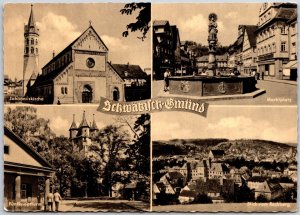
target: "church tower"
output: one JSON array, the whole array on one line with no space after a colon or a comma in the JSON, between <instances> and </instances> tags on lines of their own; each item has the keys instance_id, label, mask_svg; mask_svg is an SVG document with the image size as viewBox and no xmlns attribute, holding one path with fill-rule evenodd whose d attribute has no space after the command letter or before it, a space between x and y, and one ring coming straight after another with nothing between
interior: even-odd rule
<instances>
[{"instance_id":1,"label":"church tower","mask_svg":"<svg viewBox=\"0 0 300 215\"><path fill-rule=\"evenodd\" d=\"M69 130L69 135L70 133L69 138L71 139L75 138L77 134L78 131L77 126L75 120L75 114L73 114L73 121Z\"/></svg>"},{"instance_id":2,"label":"church tower","mask_svg":"<svg viewBox=\"0 0 300 215\"><path fill-rule=\"evenodd\" d=\"M27 88L31 86L33 82L31 81L31 77L35 77L38 73L38 67L39 45L39 30L36 25L34 17L33 9L33 5L31 5L31 10L28 22L28 24L24 26L24 54L23 75L23 96L25 96L27 92Z\"/></svg>"}]
</instances>

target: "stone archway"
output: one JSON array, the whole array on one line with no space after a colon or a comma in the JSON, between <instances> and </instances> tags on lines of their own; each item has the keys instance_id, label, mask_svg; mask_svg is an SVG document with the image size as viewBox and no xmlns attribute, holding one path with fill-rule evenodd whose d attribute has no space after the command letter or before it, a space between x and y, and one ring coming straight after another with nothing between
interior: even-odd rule
<instances>
[{"instance_id":1,"label":"stone archway","mask_svg":"<svg viewBox=\"0 0 300 215\"><path fill-rule=\"evenodd\" d=\"M93 97L93 90L91 86L87 84L88 85L84 85L82 93L82 103L92 103Z\"/></svg>"}]
</instances>

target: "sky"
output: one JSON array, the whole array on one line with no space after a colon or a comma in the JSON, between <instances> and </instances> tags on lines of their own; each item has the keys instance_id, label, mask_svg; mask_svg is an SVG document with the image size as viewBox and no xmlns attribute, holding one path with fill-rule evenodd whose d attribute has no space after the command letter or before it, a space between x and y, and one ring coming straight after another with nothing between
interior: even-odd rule
<instances>
[{"instance_id":1,"label":"sky","mask_svg":"<svg viewBox=\"0 0 300 215\"><path fill-rule=\"evenodd\" d=\"M69 137L69 129L72 123L73 119L73 114L75 114L75 121L78 127L81 122L83 117L83 111L85 111L86 120L89 124L93 122L93 114L95 114L95 121L99 129L103 128L109 125L120 125L120 121L117 116L113 115L105 114L96 111L97 107L94 105L86 106L88 105L77 105L75 106L71 105L67 105L61 106L54 105L50 106L36 106L37 110L37 117L40 118L50 119L50 127L54 133L58 136L62 135L68 137ZM133 115L125 117L132 126L138 116L138 115ZM123 127L127 130L129 135L133 137L133 134L127 126Z\"/></svg>"},{"instance_id":2,"label":"sky","mask_svg":"<svg viewBox=\"0 0 300 215\"><path fill-rule=\"evenodd\" d=\"M141 32L130 33L127 38L122 37L122 32L126 29L126 25L134 21L137 13L133 13L132 16L121 15L119 11L123 8L124 4L92 3L88 4L34 4L34 14L36 23L40 30L39 64L40 70L52 57L53 50L57 54L67 46L89 27L89 20L94 28L109 49L108 60L113 63L136 64L140 65L142 69L151 67L151 43L150 32L144 42L136 37L141 36ZM30 11L30 4L6 4L4 10L4 17L3 21L4 27L4 74L8 74L11 79L17 78L19 81L22 77L23 68L24 32L24 24L28 22Z\"/></svg>"},{"instance_id":3,"label":"sky","mask_svg":"<svg viewBox=\"0 0 300 215\"><path fill-rule=\"evenodd\" d=\"M244 106L240 107L232 106L209 106L206 118L192 113L182 112L164 112L152 114L151 123L152 140L188 139L201 138L225 138L233 140L234 139L258 139L276 141L286 143L297 144L297 107L269 107L265 106L259 107Z\"/></svg>"},{"instance_id":4,"label":"sky","mask_svg":"<svg viewBox=\"0 0 300 215\"><path fill-rule=\"evenodd\" d=\"M186 3L182 4L152 4L152 20L168 20L171 25L176 25L179 29L180 39L181 41L190 40L206 45L207 45L208 29L208 15L213 12L217 14L218 18L217 22L218 26L218 39L222 46L233 44L237 38L238 30L238 25L246 24L247 25L254 25L258 23L258 16L261 3L208 3L189 4Z\"/></svg>"}]
</instances>

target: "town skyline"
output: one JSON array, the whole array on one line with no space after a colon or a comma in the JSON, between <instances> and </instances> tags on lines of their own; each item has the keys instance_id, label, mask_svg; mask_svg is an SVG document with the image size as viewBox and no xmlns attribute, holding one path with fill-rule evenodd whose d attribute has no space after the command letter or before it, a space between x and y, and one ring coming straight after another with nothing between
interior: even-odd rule
<instances>
[{"instance_id":1,"label":"town skyline","mask_svg":"<svg viewBox=\"0 0 300 215\"><path fill-rule=\"evenodd\" d=\"M108 4L38 4L33 4L35 20L40 31L39 71L41 72L41 68L52 59L53 49L56 55L59 53L79 36L84 31L88 28L91 21L91 24L109 49L108 60L114 63L132 64L139 65L142 69L151 68L151 54L150 52L151 48L150 35L143 41L137 38L142 33L138 32L131 32L128 37L122 37L122 32L126 30L126 25L134 21L136 13L134 13L130 16L122 15L120 12L124 5L120 3ZM30 11L30 4L6 4L3 15L4 33L3 31L4 41L4 74L9 75L9 78L20 80L22 79L23 66L24 40L23 36L24 32L24 24L27 24ZM111 22L112 19L118 19L118 22ZM79 11L76 13L73 11Z\"/></svg>"},{"instance_id":2,"label":"town skyline","mask_svg":"<svg viewBox=\"0 0 300 215\"><path fill-rule=\"evenodd\" d=\"M258 21L259 10L262 4L260 3L197 3L182 4L178 3L164 3L160 4L152 4L152 21L157 20L168 20L171 25L175 25L179 28L180 41L193 41L207 46L208 28L208 15L211 13L217 13L218 18L217 22L219 31L218 33L219 43L223 46L228 46L234 43L237 36L238 25L257 25ZM165 8L167 8L173 13L165 13Z\"/></svg>"}]
</instances>

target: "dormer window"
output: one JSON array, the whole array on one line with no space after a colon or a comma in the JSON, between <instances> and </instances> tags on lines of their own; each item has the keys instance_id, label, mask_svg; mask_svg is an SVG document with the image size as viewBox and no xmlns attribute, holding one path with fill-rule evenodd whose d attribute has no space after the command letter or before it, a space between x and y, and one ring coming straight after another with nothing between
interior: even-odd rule
<instances>
[{"instance_id":1,"label":"dormer window","mask_svg":"<svg viewBox=\"0 0 300 215\"><path fill-rule=\"evenodd\" d=\"M127 77L128 77L128 71L124 71L124 76Z\"/></svg>"}]
</instances>

